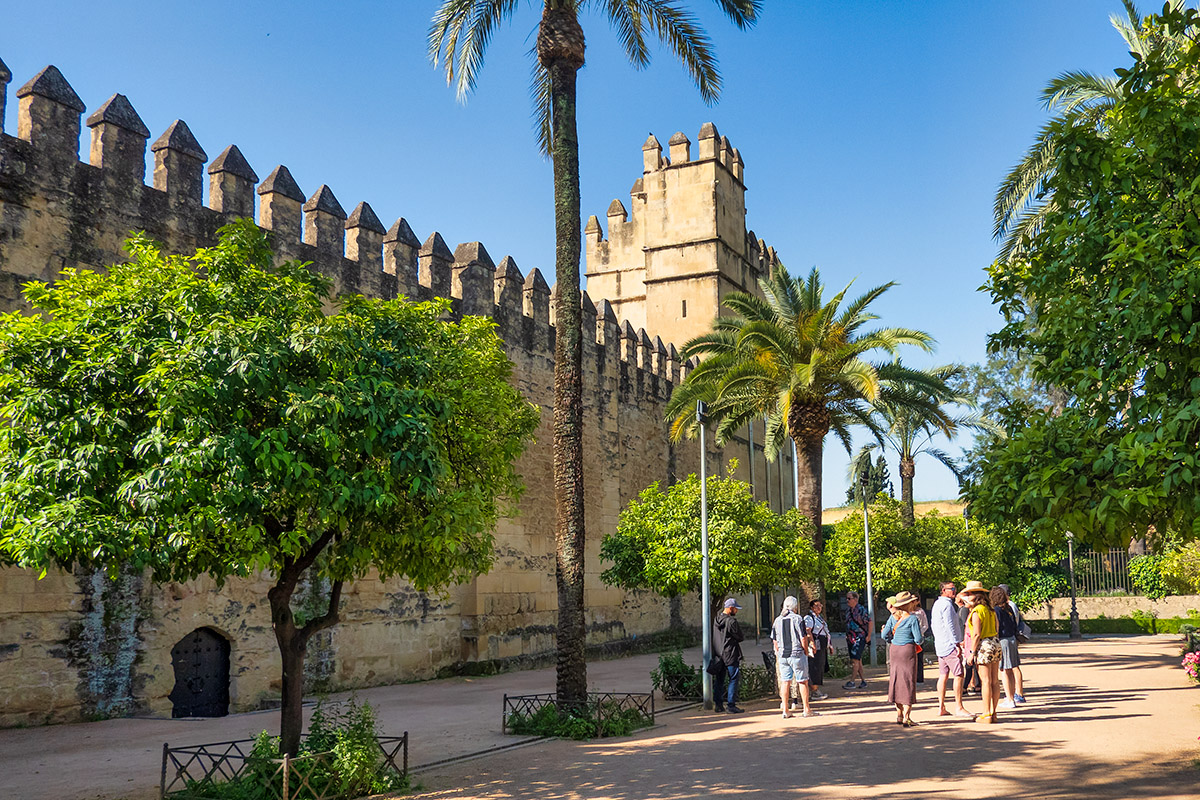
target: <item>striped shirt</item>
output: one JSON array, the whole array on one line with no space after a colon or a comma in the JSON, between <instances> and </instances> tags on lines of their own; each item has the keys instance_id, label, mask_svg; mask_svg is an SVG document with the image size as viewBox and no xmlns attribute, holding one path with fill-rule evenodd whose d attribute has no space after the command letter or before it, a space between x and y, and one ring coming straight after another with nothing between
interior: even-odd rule
<instances>
[{"instance_id":1,"label":"striped shirt","mask_svg":"<svg viewBox=\"0 0 1200 800\"><path fill-rule=\"evenodd\" d=\"M780 647L780 658L794 658L807 655L803 644L803 638L809 633L802 617L792 613L786 613L776 617L772 627L771 639Z\"/></svg>"}]
</instances>

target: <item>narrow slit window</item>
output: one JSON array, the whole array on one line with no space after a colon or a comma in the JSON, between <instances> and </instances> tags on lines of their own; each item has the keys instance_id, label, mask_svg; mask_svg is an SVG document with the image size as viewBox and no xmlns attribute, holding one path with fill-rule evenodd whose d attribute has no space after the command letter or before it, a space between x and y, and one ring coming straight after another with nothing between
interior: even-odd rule
<instances>
[{"instance_id":1,"label":"narrow slit window","mask_svg":"<svg viewBox=\"0 0 1200 800\"><path fill-rule=\"evenodd\" d=\"M682 317L687 318L687 305L686 300L682 300Z\"/></svg>"}]
</instances>

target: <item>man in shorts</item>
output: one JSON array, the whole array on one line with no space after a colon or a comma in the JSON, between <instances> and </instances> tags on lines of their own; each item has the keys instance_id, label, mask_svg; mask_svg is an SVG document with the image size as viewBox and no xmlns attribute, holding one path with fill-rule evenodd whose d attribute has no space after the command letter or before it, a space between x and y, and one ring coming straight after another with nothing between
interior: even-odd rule
<instances>
[{"instance_id":1,"label":"man in shorts","mask_svg":"<svg viewBox=\"0 0 1200 800\"><path fill-rule=\"evenodd\" d=\"M796 680L802 702L804 718L815 716L810 707L808 663L807 652L813 641L802 616L796 613L798 599L789 595L784 601L780 615L774 621L771 635L778 665L782 715L785 719L792 717L789 699L791 682Z\"/></svg>"},{"instance_id":2,"label":"man in shorts","mask_svg":"<svg viewBox=\"0 0 1200 800\"><path fill-rule=\"evenodd\" d=\"M846 623L846 637L851 667L850 681L843 685L845 689L856 689L855 676L858 678L857 688L862 689L867 686L863 673L862 658L865 647L871 644L873 624L866 609L859 604L859 594L851 590L847 595L848 609Z\"/></svg>"},{"instance_id":3,"label":"man in shorts","mask_svg":"<svg viewBox=\"0 0 1200 800\"><path fill-rule=\"evenodd\" d=\"M952 715L962 717L973 716L963 707L963 653L964 629L955 605L956 588L953 582L941 583L938 599L933 604L931 626L935 641L935 650L938 657L939 676L937 683L939 703L939 716L951 715L946 706L946 686L948 678L953 678L953 690L956 707Z\"/></svg>"}]
</instances>

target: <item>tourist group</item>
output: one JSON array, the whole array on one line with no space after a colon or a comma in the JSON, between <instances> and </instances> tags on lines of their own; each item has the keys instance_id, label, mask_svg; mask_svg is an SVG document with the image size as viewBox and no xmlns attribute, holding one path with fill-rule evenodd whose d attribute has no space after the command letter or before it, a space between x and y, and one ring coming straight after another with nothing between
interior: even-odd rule
<instances>
[{"instance_id":1,"label":"tourist group","mask_svg":"<svg viewBox=\"0 0 1200 800\"><path fill-rule=\"evenodd\" d=\"M972 718L980 724L994 723L999 709L1013 709L1025 702L1019 648L1030 630L1004 584L987 589L978 581L969 581L960 592L952 581L941 584L938 597L927 615L918 596L906 590L886 599L889 616L879 635L888 643L888 701L896 706L896 723L908 727L920 724L911 717L918 682L923 681L924 643L931 634L937 656L939 715ZM823 600L813 600L807 613L799 613L797 597L787 596L771 630L783 718L791 718L795 709L804 717L817 716L810 702L828 697L821 689L830 651L830 629L824 617ZM715 710L726 713L742 713L736 702L741 666L744 634L735 616L742 606L730 597L713 624L713 655L708 669L714 678ZM872 645L873 625L856 592L847 593L846 640L851 672L845 690L867 689L862 663L865 648ZM979 692L983 705L983 713L973 714L963 704L964 694ZM947 706L947 688L952 689L953 709ZM1008 697L1001 703L1001 691Z\"/></svg>"}]
</instances>

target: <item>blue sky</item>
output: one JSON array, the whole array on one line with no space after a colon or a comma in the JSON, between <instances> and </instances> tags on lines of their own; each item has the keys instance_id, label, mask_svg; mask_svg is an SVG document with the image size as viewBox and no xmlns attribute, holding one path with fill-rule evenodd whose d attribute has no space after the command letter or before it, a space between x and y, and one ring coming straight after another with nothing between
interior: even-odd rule
<instances>
[{"instance_id":1,"label":"blue sky","mask_svg":"<svg viewBox=\"0 0 1200 800\"><path fill-rule=\"evenodd\" d=\"M1006 3L771 1L756 29L739 33L709 3L693 2L716 44L725 84L720 103L707 107L669 52L658 51L647 71L630 69L600 17L585 18L589 59L579 78L579 104L583 213L601 216L614 196L624 200L641 167L641 144L651 131L664 143L678 129L694 138L702 123L711 120L742 154L746 167L748 225L777 249L793 273L817 266L833 290L853 279L860 290L892 279L900 283L876 305L884 323L923 328L940 341L936 355L909 355L915 365L984 360L987 335L1001 324L987 297L977 291L992 258L991 205L995 187L1046 117L1037 100L1044 82L1066 69L1110 72L1129 58L1107 15L1122 12L1119 0L1010 0ZM0 56L13 72L5 130L15 132L15 89L49 62L58 66L92 111L115 91L126 94L156 137L176 118L184 118L211 158L234 142L262 177L284 162L307 194L327 182L347 210L367 199L386 225L403 215L421 240L437 229L449 243L482 240L496 260L510 253L526 273L533 266L553 274L551 166L538 156L529 119L528 56L539 14L531 4L494 37L476 93L461 105L426 57L425 36L435 1L311 3L42 2L7 3L0 28ZM917 500L956 495L953 476L930 458L917 464ZM830 439L825 460L825 504L840 505L844 497L846 456Z\"/></svg>"}]
</instances>

